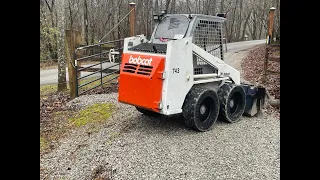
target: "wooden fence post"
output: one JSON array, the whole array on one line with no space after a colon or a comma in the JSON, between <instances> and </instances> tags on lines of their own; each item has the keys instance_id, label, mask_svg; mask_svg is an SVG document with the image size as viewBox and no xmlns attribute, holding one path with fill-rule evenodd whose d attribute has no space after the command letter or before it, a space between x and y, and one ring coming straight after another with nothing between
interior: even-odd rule
<instances>
[{"instance_id":1,"label":"wooden fence post","mask_svg":"<svg viewBox=\"0 0 320 180\"><path fill-rule=\"evenodd\" d=\"M276 8L272 7L271 6L269 13L268 28L267 44L270 44L272 39L273 24L274 20L274 13Z\"/></svg>"},{"instance_id":2,"label":"wooden fence post","mask_svg":"<svg viewBox=\"0 0 320 180\"><path fill-rule=\"evenodd\" d=\"M272 7L271 6L269 13L268 25L267 40L266 51L265 56L264 69L263 74L264 72L262 79L262 83L265 84L267 80L267 74L269 54L269 47L267 47L271 44L272 36L273 27L274 17L274 12L276 8Z\"/></svg>"},{"instance_id":3,"label":"wooden fence post","mask_svg":"<svg viewBox=\"0 0 320 180\"><path fill-rule=\"evenodd\" d=\"M81 39L81 35L79 31L67 30L65 30L65 35L67 46L66 44L66 49L68 69L69 80L70 94L71 99L74 99L77 95L77 85L76 80L77 82L76 75L76 68L79 64L78 65L76 61L75 63L75 57L74 55L76 47L79 47Z\"/></svg>"},{"instance_id":4,"label":"wooden fence post","mask_svg":"<svg viewBox=\"0 0 320 180\"><path fill-rule=\"evenodd\" d=\"M262 83L265 84L267 80L267 73L268 65L269 61L268 63L269 53L269 48L267 43L267 45L265 54L264 69L263 74Z\"/></svg>"},{"instance_id":5,"label":"wooden fence post","mask_svg":"<svg viewBox=\"0 0 320 180\"><path fill-rule=\"evenodd\" d=\"M130 29L129 27L130 31L130 37L134 36L135 34L135 4L136 3L132 2L129 4L131 13L130 12L130 16L129 20L130 19L129 23Z\"/></svg>"}]
</instances>

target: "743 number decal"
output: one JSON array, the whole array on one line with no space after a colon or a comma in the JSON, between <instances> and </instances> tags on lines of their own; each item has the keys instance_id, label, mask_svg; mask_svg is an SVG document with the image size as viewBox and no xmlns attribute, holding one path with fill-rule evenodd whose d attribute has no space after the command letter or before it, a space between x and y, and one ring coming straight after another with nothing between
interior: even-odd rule
<instances>
[{"instance_id":1,"label":"743 number decal","mask_svg":"<svg viewBox=\"0 0 320 180\"><path fill-rule=\"evenodd\" d=\"M173 68L173 73L179 73L179 68Z\"/></svg>"}]
</instances>

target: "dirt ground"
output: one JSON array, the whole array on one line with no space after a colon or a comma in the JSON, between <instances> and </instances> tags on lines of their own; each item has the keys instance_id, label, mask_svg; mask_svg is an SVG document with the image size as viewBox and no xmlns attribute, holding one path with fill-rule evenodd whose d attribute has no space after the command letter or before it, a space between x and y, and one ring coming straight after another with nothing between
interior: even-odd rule
<instances>
[{"instance_id":1,"label":"dirt ground","mask_svg":"<svg viewBox=\"0 0 320 180\"><path fill-rule=\"evenodd\" d=\"M252 49L244 59L241 65L244 73L243 72L243 77L247 80L253 83L265 86L268 90L271 96L272 96L276 99L280 99L280 75L269 75L268 74L266 83L262 83L263 70L265 58L265 53L266 51L265 44L254 49ZM278 62L269 62L268 66L268 70L276 71L280 72L280 63ZM275 48L271 50L271 52L270 56L273 56L280 55L280 50Z\"/></svg>"}]
</instances>

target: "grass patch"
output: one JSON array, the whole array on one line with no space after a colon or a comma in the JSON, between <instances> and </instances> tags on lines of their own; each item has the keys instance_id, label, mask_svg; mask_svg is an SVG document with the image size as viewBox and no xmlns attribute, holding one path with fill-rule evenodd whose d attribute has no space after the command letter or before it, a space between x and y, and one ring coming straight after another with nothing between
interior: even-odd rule
<instances>
[{"instance_id":1,"label":"grass patch","mask_svg":"<svg viewBox=\"0 0 320 180\"><path fill-rule=\"evenodd\" d=\"M119 74L112 74L106 77L102 78L102 84L103 82L102 86L99 86L101 83L100 77L90 77L82 79L79 82L79 86L84 85L84 86L79 89L79 94L83 93L85 91L90 90L88 91L89 93L93 90L96 90L98 88L104 88L109 87L111 83L114 83L118 80L115 77L119 76L117 75ZM116 79L114 79L110 81L109 80L113 78L115 78ZM110 82L107 82L108 80ZM93 81L95 82L90 82ZM105 81L106 83L104 83ZM97 81L94 81L95 80ZM86 84L87 83L89 84ZM95 87L97 88L94 88Z\"/></svg>"},{"instance_id":2,"label":"grass patch","mask_svg":"<svg viewBox=\"0 0 320 180\"><path fill-rule=\"evenodd\" d=\"M99 103L101 104L97 104L87 107L87 108L82 110L72 118L69 118L69 122L73 125L77 127L80 127L85 125L89 123L101 122L105 121L108 117L110 117L114 109L114 105L109 103Z\"/></svg>"},{"instance_id":3,"label":"grass patch","mask_svg":"<svg viewBox=\"0 0 320 180\"><path fill-rule=\"evenodd\" d=\"M43 60L45 61L40 61L40 70L53 69L58 67L57 65L57 63L58 65L57 60Z\"/></svg>"},{"instance_id":4,"label":"grass patch","mask_svg":"<svg viewBox=\"0 0 320 180\"><path fill-rule=\"evenodd\" d=\"M40 152L44 151L45 150L49 147L49 141L46 139L42 137L40 137Z\"/></svg>"},{"instance_id":5,"label":"grass patch","mask_svg":"<svg viewBox=\"0 0 320 180\"><path fill-rule=\"evenodd\" d=\"M50 84L52 85L48 85L40 86L40 96L44 96L49 94L52 93L53 93L57 91L57 85L55 84Z\"/></svg>"},{"instance_id":6,"label":"grass patch","mask_svg":"<svg viewBox=\"0 0 320 180\"><path fill-rule=\"evenodd\" d=\"M57 92L58 89L58 85L56 84L48 84L50 85L46 85L40 86L40 98L56 92ZM68 92L69 90L69 85L67 82L67 89L63 92Z\"/></svg>"},{"instance_id":7,"label":"grass patch","mask_svg":"<svg viewBox=\"0 0 320 180\"><path fill-rule=\"evenodd\" d=\"M90 77L82 79L79 82L79 86L88 83L90 83L86 85L81 88L81 90L87 90L96 86L100 84L101 82L100 77ZM118 74L113 74L111 75L110 75L106 77L102 78L102 81L103 83L109 80L118 76ZM109 82L104 84L101 86L105 86L109 84ZM92 81L95 80L97 80L91 83L88 82ZM110 82L114 81L115 83L116 79L115 79Z\"/></svg>"},{"instance_id":8,"label":"grass patch","mask_svg":"<svg viewBox=\"0 0 320 180\"><path fill-rule=\"evenodd\" d=\"M57 69L58 68L57 65L40 65L40 70L44 70L53 69Z\"/></svg>"},{"instance_id":9,"label":"grass patch","mask_svg":"<svg viewBox=\"0 0 320 180\"><path fill-rule=\"evenodd\" d=\"M89 133L98 132L100 128L94 123L105 122L110 117L113 112L115 106L112 104L97 104L90 106L83 110L79 111L73 111L64 109L62 106L70 100L69 89L69 85L67 86L67 90L61 93L57 91L57 84L51 84L49 85L40 86L40 154L44 154L49 152L59 146L58 140L69 135L66 133L71 130L85 125L92 122L92 126ZM89 91L85 94L108 93L109 91L113 92L113 86L109 86L111 85L107 83L102 87L109 87L105 88L100 87L93 89L95 91ZM88 85L83 89L88 89L93 87L101 81L96 82ZM81 81L91 81L98 77L90 77L85 79ZM109 77L103 79L104 81ZM111 74L110 78L113 76Z\"/></svg>"}]
</instances>

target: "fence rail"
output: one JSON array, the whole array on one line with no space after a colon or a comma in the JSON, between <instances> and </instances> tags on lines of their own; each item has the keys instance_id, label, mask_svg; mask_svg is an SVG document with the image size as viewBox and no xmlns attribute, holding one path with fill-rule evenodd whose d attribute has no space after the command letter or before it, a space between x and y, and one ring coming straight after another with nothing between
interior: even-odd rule
<instances>
[{"instance_id":1,"label":"fence rail","mask_svg":"<svg viewBox=\"0 0 320 180\"><path fill-rule=\"evenodd\" d=\"M76 74L76 97L105 84L112 81L118 77L118 73L120 72L121 56L123 48L123 38L118 40L105 42L92 45L84 46L77 48L74 53L75 64ZM96 48L100 51L97 53L91 54L84 56L79 55L79 50L85 50L85 53L89 51L94 48ZM81 67L81 61L89 60L98 57L99 61L98 63L91 64L86 66L82 65ZM108 45L109 49L103 48L104 45ZM82 71L89 74L83 75ZM107 79L107 77L112 77L110 78ZM106 78L107 80L103 80Z\"/></svg>"},{"instance_id":2,"label":"fence rail","mask_svg":"<svg viewBox=\"0 0 320 180\"><path fill-rule=\"evenodd\" d=\"M267 76L270 75L280 75L280 71L274 71L268 70L268 65L270 61L280 63L280 56L270 56L270 50L275 48L280 50L280 45L278 44L270 44L266 46L266 51L265 56L263 76L262 82L265 83L266 83L267 79Z\"/></svg>"}]
</instances>

